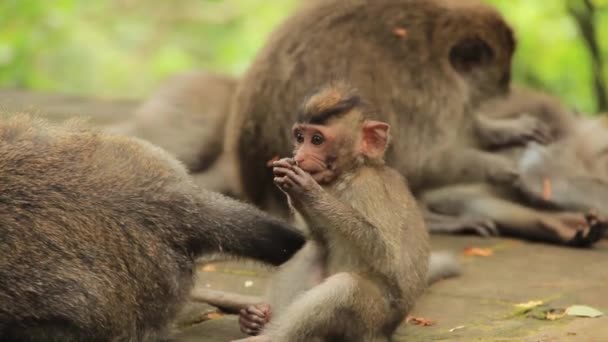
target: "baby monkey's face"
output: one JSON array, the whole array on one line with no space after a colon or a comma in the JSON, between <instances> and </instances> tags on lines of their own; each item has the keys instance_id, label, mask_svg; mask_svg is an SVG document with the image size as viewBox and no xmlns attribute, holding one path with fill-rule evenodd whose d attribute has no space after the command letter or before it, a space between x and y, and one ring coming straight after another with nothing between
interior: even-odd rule
<instances>
[{"instance_id":1,"label":"baby monkey's face","mask_svg":"<svg viewBox=\"0 0 608 342\"><path fill-rule=\"evenodd\" d=\"M339 134L338 127L320 125L297 123L293 128L294 147L293 158L297 165L305 171L309 173L317 183L322 184L331 182L336 176L335 164L337 157L337 143L336 138Z\"/></svg>"}]
</instances>

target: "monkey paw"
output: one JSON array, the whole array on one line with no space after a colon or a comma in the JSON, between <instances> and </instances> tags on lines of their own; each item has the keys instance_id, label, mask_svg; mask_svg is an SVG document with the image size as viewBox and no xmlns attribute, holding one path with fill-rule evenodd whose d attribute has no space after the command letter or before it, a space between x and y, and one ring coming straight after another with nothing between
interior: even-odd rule
<instances>
[{"instance_id":1,"label":"monkey paw","mask_svg":"<svg viewBox=\"0 0 608 342\"><path fill-rule=\"evenodd\" d=\"M491 166L487 175L487 178L490 183L499 184L518 185L521 181L521 176L519 171L516 166L516 165L506 158L496 158Z\"/></svg>"},{"instance_id":2,"label":"monkey paw","mask_svg":"<svg viewBox=\"0 0 608 342\"><path fill-rule=\"evenodd\" d=\"M488 132L485 139L494 147L503 147L515 145L524 145L530 142L534 141L541 144L547 144L553 140L549 126L537 118L525 113L521 113L516 119L509 119L502 124L499 129L494 129Z\"/></svg>"},{"instance_id":3,"label":"monkey paw","mask_svg":"<svg viewBox=\"0 0 608 342\"><path fill-rule=\"evenodd\" d=\"M275 176L274 181L280 189L289 194L300 194L309 193L314 190L320 189L319 185L309 173L303 170L293 162L293 159L285 158L273 163L273 172Z\"/></svg>"},{"instance_id":4,"label":"monkey paw","mask_svg":"<svg viewBox=\"0 0 608 342\"><path fill-rule=\"evenodd\" d=\"M271 315L271 309L270 305L266 304L256 304L241 310L239 314L239 322L241 331L246 334L251 335L258 335L262 330L266 324L270 321Z\"/></svg>"},{"instance_id":5,"label":"monkey paw","mask_svg":"<svg viewBox=\"0 0 608 342\"><path fill-rule=\"evenodd\" d=\"M508 143L515 144L525 144L531 141L535 141L541 144L548 144L552 139L551 132L548 126L543 122L527 114L523 113L514 123L513 129L508 137Z\"/></svg>"},{"instance_id":6,"label":"monkey paw","mask_svg":"<svg viewBox=\"0 0 608 342\"><path fill-rule=\"evenodd\" d=\"M605 219L600 217L596 214L592 212L585 214L585 218L589 229L578 230L573 238L566 242L566 245L574 247L589 247L602 238L605 234L608 228L608 221Z\"/></svg>"}]
</instances>

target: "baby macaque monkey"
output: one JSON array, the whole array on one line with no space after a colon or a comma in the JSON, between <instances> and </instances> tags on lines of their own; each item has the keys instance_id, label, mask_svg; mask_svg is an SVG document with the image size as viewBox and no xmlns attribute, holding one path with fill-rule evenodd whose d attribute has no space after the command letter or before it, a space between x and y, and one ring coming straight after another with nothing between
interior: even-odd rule
<instances>
[{"instance_id":1,"label":"baby macaque monkey","mask_svg":"<svg viewBox=\"0 0 608 342\"><path fill-rule=\"evenodd\" d=\"M403 177L384 163L384 156L389 140L389 124L368 119L373 113L356 91L343 82L332 82L307 99L301 108L292 131L295 145L293 158L285 158L273 162L274 182L286 195L296 219L310 236L310 241L275 274L283 281L273 281L269 294L269 303L255 305L241 311L240 320L242 331L252 335L261 334L244 340L268 341L388 341L426 286L429 255L428 234L421 214Z\"/></svg>"}]
</instances>

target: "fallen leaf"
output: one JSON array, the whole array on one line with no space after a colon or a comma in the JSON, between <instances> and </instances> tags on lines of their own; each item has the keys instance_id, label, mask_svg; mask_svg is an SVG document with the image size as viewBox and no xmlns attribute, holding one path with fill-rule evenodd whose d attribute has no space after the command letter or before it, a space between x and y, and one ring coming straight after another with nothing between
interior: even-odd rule
<instances>
[{"instance_id":1,"label":"fallen leaf","mask_svg":"<svg viewBox=\"0 0 608 342\"><path fill-rule=\"evenodd\" d=\"M222 313L218 312L212 312L205 314L206 321L207 320L213 320L218 319L224 316Z\"/></svg>"},{"instance_id":2,"label":"fallen leaf","mask_svg":"<svg viewBox=\"0 0 608 342\"><path fill-rule=\"evenodd\" d=\"M465 326L463 325L459 326L453 328L449 330L449 332L453 332L457 330L459 330L465 328Z\"/></svg>"},{"instance_id":3,"label":"fallen leaf","mask_svg":"<svg viewBox=\"0 0 608 342\"><path fill-rule=\"evenodd\" d=\"M201 266L201 271L206 272L215 272L217 269L215 265L211 264L207 264L202 267Z\"/></svg>"},{"instance_id":4,"label":"fallen leaf","mask_svg":"<svg viewBox=\"0 0 608 342\"><path fill-rule=\"evenodd\" d=\"M568 307L566 310L566 314L572 316L589 317L593 318L602 316L603 314L602 312L594 308L588 306L580 305L575 305Z\"/></svg>"},{"instance_id":5,"label":"fallen leaf","mask_svg":"<svg viewBox=\"0 0 608 342\"><path fill-rule=\"evenodd\" d=\"M562 318L566 316L566 311L562 308L552 308L544 306L545 307L535 307L528 310L527 317L534 318L540 320L545 320L554 321Z\"/></svg>"},{"instance_id":6,"label":"fallen leaf","mask_svg":"<svg viewBox=\"0 0 608 342\"><path fill-rule=\"evenodd\" d=\"M566 314L566 311L563 309L551 309L546 312L546 319L552 321L563 318Z\"/></svg>"},{"instance_id":7,"label":"fallen leaf","mask_svg":"<svg viewBox=\"0 0 608 342\"><path fill-rule=\"evenodd\" d=\"M550 200L552 196L552 189L551 180L547 177L543 179L543 199L546 200Z\"/></svg>"},{"instance_id":8,"label":"fallen leaf","mask_svg":"<svg viewBox=\"0 0 608 342\"><path fill-rule=\"evenodd\" d=\"M249 280L248 280L244 282L244 286L246 287L250 287L253 286L253 281Z\"/></svg>"},{"instance_id":9,"label":"fallen leaf","mask_svg":"<svg viewBox=\"0 0 608 342\"><path fill-rule=\"evenodd\" d=\"M410 324L424 326L430 326L435 324L435 322L431 320L421 317L417 317L409 316L407 317L406 318L406 322Z\"/></svg>"},{"instance_id":10,"label":"fallen leaf","mask_svg":"<svg viewBox=\"0 0 608 342\"><path fill-rule=\"evenodd\" d=\"M394 33L397 37L404 38L407 36L407 31L405 28L401 27L397 27L393 29L393 35Z\"/></svg>"},{"instance_id":11,"label":"fallen leaf","mask_svg":"<svg viewBox=\"0 0 608 342\"><path fill-rule=\"evenodd\" d=\"M280 158L280 156L278 155L276 155L266 163L267 167L272 167L272 165L274 162L279 160Z\"/></svg>"},{"instance_id":12,"label":"fallen leaf","mask_svg":"<svg viewBox=\"0 0 608 342\"><path fill-rule=\"evenodd\" d=\"M519 303L514 305L520 308L524 308L529 309L536 307L543 304L543 301L531 301L524 303Z\"/></svg>"},{"instance_id":13,"label":"fallen leaf","mask_svg":"<svg viewBox=\"0 0 608 342\"><path fill-rule=\"evenodd\" d=\"M538 308L543 305L543 301L535 300L537 301L531 301L523 303L513 304L518 309L514 313L515 316L518 316L527 314L528 317L533 317L539 319L545 319L546 313L543 311L547 309Z\"/></svg>"},{"instance_id":14,"label":"fallen leaf","mask_svg":"<svg viewBox=\"0 0 608 342\"><path fill-rule=\"evenodd\" d=\"M464 249L464 253L462 253L466 256L484 256L482 257L490 256L493 254L493 250L489 248L468 247Z\"/></svg>"}]
</instances>

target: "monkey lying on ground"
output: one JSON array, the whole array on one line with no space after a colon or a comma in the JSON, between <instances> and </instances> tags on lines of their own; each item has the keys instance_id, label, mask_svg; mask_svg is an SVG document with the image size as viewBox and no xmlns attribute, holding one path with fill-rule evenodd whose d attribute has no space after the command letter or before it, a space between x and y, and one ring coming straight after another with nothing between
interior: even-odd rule
<instances>
[{"instance_id":1,"label":"monkey lying on ground","mask_svg":"<svg viewBox=\"0 0 608 342\"><path fill-rule=\"evenodd\" d=\"M520 179L524 186L508 187L482 183L456 184L427 191L420 196L423 205L435 215L426 221L432 232L473 230L485 234L500 233L573 246L588 246L597 241L606 229L606 219L592 213L592 209L600 209L608 195L608 160L605 152L608 145L606 128L593 119L577 117L557 100L545 94L522 88L515 88L510 96L503 100L490 101L480 109L479 116L485 119L503 119L545 123L546 127L540 129L549 143L546 147L533 143L523 146L502 147L494 152L506 156L519 163ZM539 205L545 192L551 190L551 201L556 204L553 208Z\"/></svg>"},{"instance_id":2,"label":"monkey lying on ground","mask_svg":"<svg viewBox=\"0 0 608 342\"><path fill-rule=\"evenodd\" d=\"M268 305L254 298L248 302L251 306L241 310L241 329L248 334L262 333L260 340L285 341L351 341L388 340L426 286L427 281L437 280L436 274L443 271L437 268L434 276L428 276L429 253L428 234L417 205L401 175L384 164L383 156L389 141L389 124L367 119L372 110L357 93L344 82L333 82L308 98L301 107L297 121L292 130L295 142L294 157L273 162L276 183L286 194L300 227L310 235L311 241L274 275L267 293ZM232 301L230 296L216 291L201 291L199 298L213 304L228 305L231 310L242 308L244 304ZM330 158L332 167L326 163Z\"/></svg>"},{"instance_id":3,"label":"monkey lying on ground","mask_svg":"<svg viewBox=\"0 0 608 342\"><path fill-rule=\"evenodd\" d=\"M280 220L275 219L253 207L194 186L183 166L163 150L141 140L92 132L77 124L53 125L22 114L0 119L0 289L0 341L151 341L161 338L164 327L190 292L193 263L196 257L229 256L246 257L277 265L291 257L305 242L303 235Z\"/></svg>"},{"instance_id":4,"label":"monkey lying on ground","mask_svg":"<svg viewBox=\"0 0 608 342\"><path fill-rule=\"evenodd\" d=\"M370 115L370 119L386 122L392 126L396 142L387 152L386 162L406 177L415 195L428 188L455 181L445 178L447 168L456 168L455 177L509 184L517 179L517 170L511 161L498 155L465 145L461 140L468 139L473 129L473 112L481 102L506 93L510 82L511 59L515 48L515 41L511 29L497 11L478 1L443 0L326 0L302 9L277 28L239 83L226 127L225 148L238 156L238 173L246 198L262 208L286 215L287 209L281 193L272 183L272 174L266 167L267 160L289 153L287 133L295 118L293 110L308 91L333 78L346 79L379 108L378 112ZM515 135L527 137L529 133L527 129Z\"/></svg>"},{"instance_id":5,"label":"monkey lying on ground","mask_svg":"<svg viewBox=\"0 0 608 342\"><path fill-rule=\"evenodd\" d=\"M232 96L237 84L237 80L228 75L199 71L193 71L174 76L165 83L136 110L133 117L123 123L106 128L106 132L136 137L146 140L166 150L186 165L197 185L212 190L235 196L240 191L233 186L236 170L233 162L226 153L222 155L225 124Z\"/></svg>"},{"instance_id":6,"label":"monkey lying on ground","mask_svg":"<svg viewBox=\"0 0 608 342\"><path fill-rule=\"evenodd\" d=\"M522 188L522 194L532 205L553 210L561 210L598 213L603 219L608 218L608 122L605 117L590 118L586 117L580 117L576 126L576 132L563 140L545 147L540 145L534 144L528 147L520 159L522 174L521 181L527 183Z\"/></svg>"}]
</instances>

